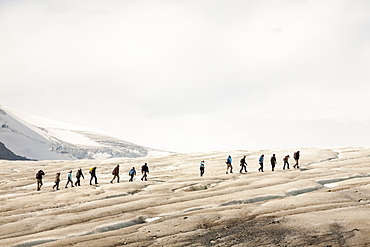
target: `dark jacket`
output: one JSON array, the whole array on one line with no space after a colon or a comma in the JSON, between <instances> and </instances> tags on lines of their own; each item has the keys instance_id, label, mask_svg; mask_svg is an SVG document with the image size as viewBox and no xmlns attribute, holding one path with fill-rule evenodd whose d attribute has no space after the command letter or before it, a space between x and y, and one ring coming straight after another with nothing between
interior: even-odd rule
<instances>
[{"instance_id":1,"label":"dark jacket","mask_svg":"<svg viewBox=\"0 0 370 247\"><path fill-rule=\"evenodd\" d=\"M142 171L141 169L142 173L146 173L144 172L149 173L149 169L147 165L143 165L142 167Z\"/></svg>"},{"instance_id":2,"label":"dark jacket","mask_svg":"<svg viewBox=\"0 0 370 247\"><path fill-rule=\"evenodd\" d=\"M243 165L247 165L247 164L244 157L240 160L240 165L242 166Z\"/></svg>"},{"instance_id":3,"label":"dark jacket","mask_svg":"<svg viewBox=\"0 0 370 247\"><path fill-rule=\"evenodd\" d=\"M90 172L91 176L96 176L96 167L92 168L91 168L89 172Z\"/></svg>"},{"instance_id":4,"label":"dark jacket","mask_svg":"<svg viewBox=\"0 0 370 247\"><path fill-rule=\"evenodd\" d=\"M300 158L300 153L299 152L295 152L294 155L294 159L297 160Z\"/></svg>"},{"instance_id":5,"label":"dark jacket","mask_svg":"<svg viewBox=\"0 0 370 247\"><path fill-rule=\"evenodd\" d=\"M84 177L84 176L82 172L82 169L79 169L76 174L76 178L80 178L82 176L83 179Z\"/></svg>"},{"instance_id":6,"label":"dark jacket","mask_svg":"<svg viewBox=\"0 0 370 247\"><path fill-rule=\"evenodd\" d=\"M277 163L276 158L276 156L272 156L270 160L271 164L276 164Z\"/></svg>"},{"instance_id":7,"label":"dark jacket","mask_svg":"<svg viewBox=\"0 0 370 247\"><path fill-rule=\"evenodd\" d=\"M113 175L118 176L119 174L119 166L118 165L113 169L112 174Z\"/></svg>"}]
</instances>

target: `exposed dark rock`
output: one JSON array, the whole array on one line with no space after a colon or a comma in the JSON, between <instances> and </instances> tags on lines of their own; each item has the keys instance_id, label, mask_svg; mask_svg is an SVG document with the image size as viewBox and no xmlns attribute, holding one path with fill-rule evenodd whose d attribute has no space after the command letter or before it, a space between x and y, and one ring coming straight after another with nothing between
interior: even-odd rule
<instances>
[{"instance_id":1,"label":"exposed dark rock","mask_svg":"<svg viewBox=\"0 0 370 247\"><path fill-rule=\"evenodd\" d=\"M7 160L30 160L26 158L15 154L10 150L2 143L0 141L0 159Z\"/></svg>"}]
</instances>

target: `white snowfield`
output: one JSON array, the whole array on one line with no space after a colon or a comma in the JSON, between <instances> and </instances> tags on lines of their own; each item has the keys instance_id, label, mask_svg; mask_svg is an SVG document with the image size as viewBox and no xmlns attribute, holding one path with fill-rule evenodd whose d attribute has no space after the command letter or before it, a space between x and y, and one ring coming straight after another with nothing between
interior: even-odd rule
<instances>
[{"instance_id":1,"label":"white snowfield","mask_svg":"<svg viewBox=\"0 0 370 247\"><path fill-rule=\"evenodd\" d=\"M104 160L46 161L1 161L0 166L0 246L209 246L370 246L370 148L321 149L317 148L300 148L288 150L234 151L167 155L135 158L116 158ZM68 171L73 169L73 177L80 166L85 176L80 187L64 188ZM290 170L282 170L283 157L288 154L292 157L296 150L301 150L300 169L293 169L294 160L290 158ZM46 173L41 191L36 191L35 173L41 169ZM116 164L120 164L121 183L111 183L111 173ZM98 185L89 185L89 168L97 165ZM229 154L233 157L234 174L225 174L226 168L225 160ZM140 167L147 161L149 167L148 181L141 181ZM247 174L239 174L239 160L247 154ZM53 190L54 176L57 171L61 171L60 191ZM258 172L258 159L263 152L265 156L265 172ZM138 172L133 183L128 183L128 172L134 166ZM269 160L274 152L278 161L276 170L272 172ZM205 176L199 177L199 162L205 160Z\"/></svg>"},{"instance_id":2,"label":"white snowfield","mask_svg":"<svg viewBox=\"0 0 370 247\"><path fill-rule=\"evenodd\" d=\"M160 152L148 148L124 141L93 129L47 119L16 111L0 105L0 142L4 143L7 148L17 155L34 160L64 160L87 159L103 158L122 157L141 157L146 156L152 152Z\"/></svg>"}]
</instances>

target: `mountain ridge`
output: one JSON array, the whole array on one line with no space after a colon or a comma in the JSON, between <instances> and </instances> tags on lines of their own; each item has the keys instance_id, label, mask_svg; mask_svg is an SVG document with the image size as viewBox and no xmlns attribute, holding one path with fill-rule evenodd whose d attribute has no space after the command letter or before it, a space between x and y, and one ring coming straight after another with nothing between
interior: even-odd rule
<instances>
[{"instance_id":1,"label":"mountain ridge","mask_svg":"<svg viewBox=\"0 0 370 247\"><path fill-rule=\"evenodd\" d=\"M0 105L0 143L5 144L2 148L4 155L0 155L0 159L8 159L7 157L18 158L23 158L33 160L65 160L88 159L126 157L134 158L146 156L153 152L162 152L162 151L149 148L125 141L113 136L106 134L87 128L30 115L26 113L21 113ZM14 154L12 156L7 150Z\"/></svg>"}]
</instances>

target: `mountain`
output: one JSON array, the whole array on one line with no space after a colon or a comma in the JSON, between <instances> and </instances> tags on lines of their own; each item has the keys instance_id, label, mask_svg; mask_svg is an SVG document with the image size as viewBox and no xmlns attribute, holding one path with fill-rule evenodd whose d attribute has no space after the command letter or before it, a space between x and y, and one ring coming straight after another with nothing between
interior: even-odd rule
<instances>
[{"instance_id":1,"label":"mountain","mask_svg":"<svg viewBox=\"0 0 370 247\"><path fill-rule=\"evenodd\" d=\"M31 159L32 160L64 160L87 159L123 157L144 157L151 153L159 151L121 140L118 138L88 128L47 119L16 111L0 105L0 159L13 160Z\"/></svg>"}]
</instances>

